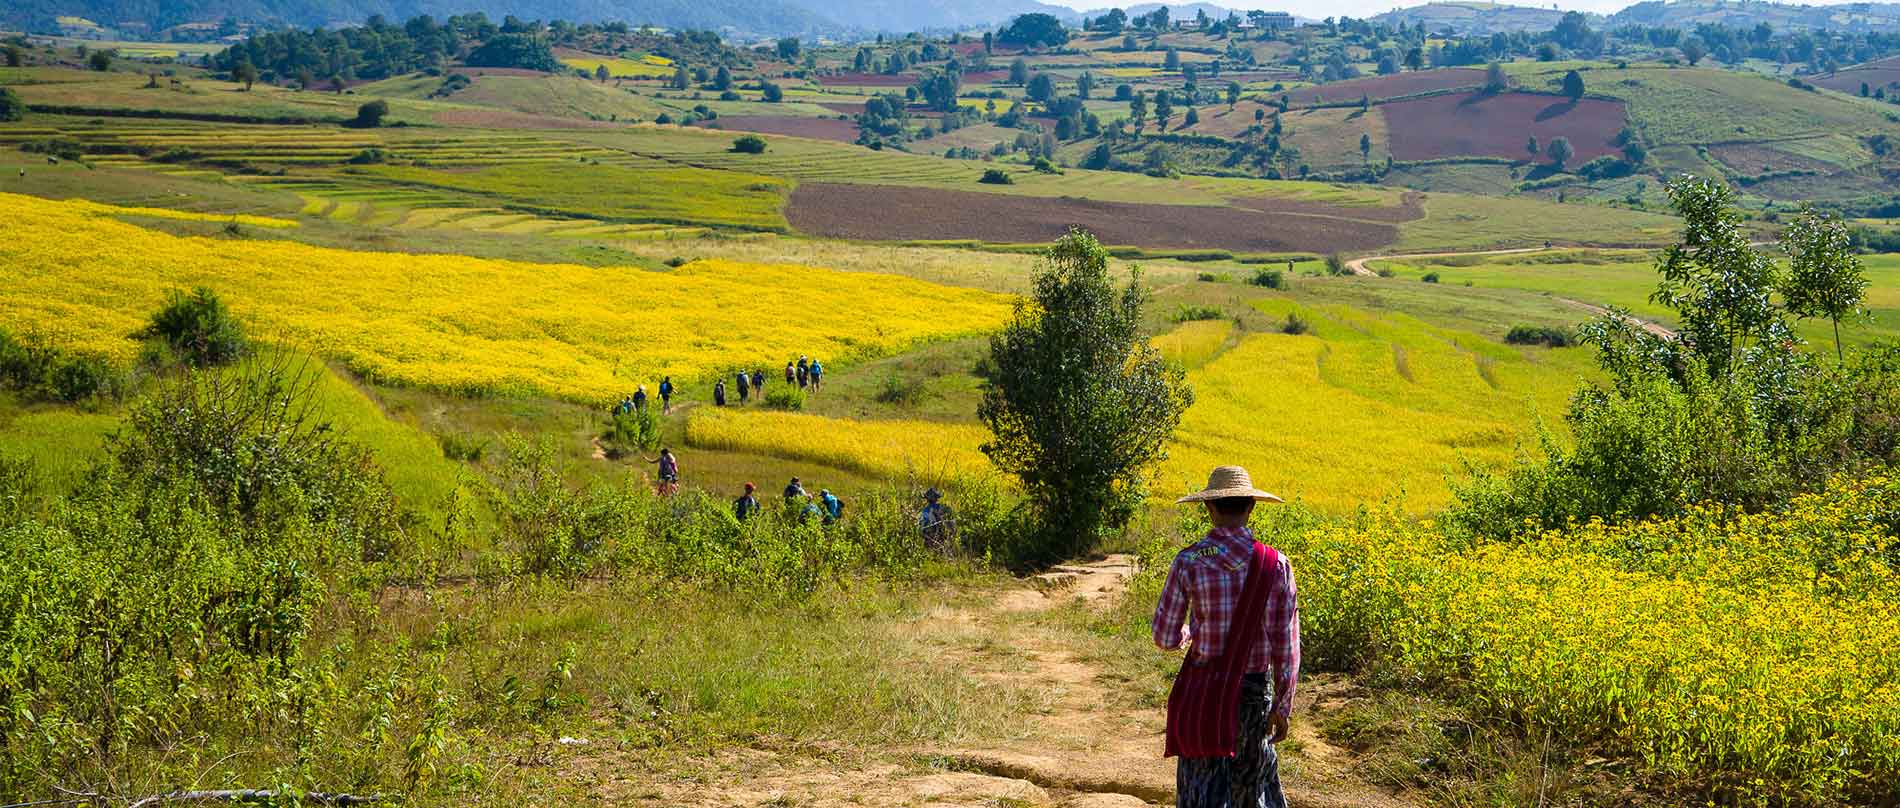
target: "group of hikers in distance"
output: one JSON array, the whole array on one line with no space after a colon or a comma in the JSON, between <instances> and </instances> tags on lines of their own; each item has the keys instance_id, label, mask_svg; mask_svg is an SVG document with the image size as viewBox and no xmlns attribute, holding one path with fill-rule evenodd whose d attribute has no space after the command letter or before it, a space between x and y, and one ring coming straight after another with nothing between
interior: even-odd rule
<instances>
[{"instance_id":1,"label":"group of hikers in distance","mask_svg":"<svg viewBox=\"0 0 1900 808\"><path fill-rule=\"evenodd\" d=\"M763 398L767 375L761 368L750 371L740 370L733 374L734 387L729 389L723 377L716 381L712 390L713 403L717 406L726 406L729 401L728 389L736 390L738 404L747 404L754 395ZM788 387L795 385L801 391L816 392L822 385L824 370L822 363L814 358L801 356L795 361L789 361L784 369L784 379ZM640 385L633 394L625 397L611 410L614 415L644 413L650 399L645 385ZM665 376L658 386L662 414L670 413L671 401L678 389L670 376Z\"/></svg>"},{"instance_id":2,"label":"group of hikers in distance","mask_svg":"<svg viewBox=\"0 0 1900 808\"><path fill-rule=\"evenodd\" d=\"M804 522L817 521L826 526L835 525L844 519L844 501L830 490L821 488L815 496L806 489L799 477L793 476L783 491L782 496L785 512ZM934 549L945 549L954 541L955 519L951 508L942 501L942 493L932 486L923 495L926 504L919 513L918 530L926 545ZM662 448L658 458L642 458L647 462L656 464L658 481L656 489L661 496L670 496L679 492L680 466L676 455L668 448ZM745 482L742 494L732 502L732 514L738 522L744 523L761 513L763 507L756 495L757 487L753 482Z\"/></svg>"}]
</instances>

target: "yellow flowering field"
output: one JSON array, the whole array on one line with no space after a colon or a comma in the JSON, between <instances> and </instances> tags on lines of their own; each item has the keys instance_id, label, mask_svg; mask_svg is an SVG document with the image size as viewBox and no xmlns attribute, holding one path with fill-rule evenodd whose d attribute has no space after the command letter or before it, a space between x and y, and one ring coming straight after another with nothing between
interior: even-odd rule
<instances>
[{"instance_id":1,"label":"yellow flowering field","mask_svg":"<svg viewBox=\"0 0 1900 808\"><path fill-rule=\"evenodd\" d=\"M172 290L204 285L216 289L257 334L339 359L364 376L389 382L471 392L533 390L582 401L616 397L665 374L700 378L741 366L781 366L788 356L813 355L835 364L892 352L920 341L992 329L1008 318L1010 297L900 277L795 266L699 261L668 272L330 249L282 241L180 237L116 221L91 204L0 194L0 329L47 333L66 345L123 360L134 358L138 347L125 336L137 330Z\"/></svg>"},{"instance_id":2,"label":"yellow flowering field","mask_svg":"<svg viewBox=\"0 0 1900 808\"><path fill-rule=\"evenodd\" d=\"M1884 804L1900 772L1900 577L1886 546L1900 500L1900 480L1875 477L1799 498L1783 513L1740 516L1705 509L1674 519L1619 526L1592 523L1514 543L1468 547L1468 540L1441 534L1431 526L1378 521L1360 526L1329 525L1279 542L1301 559L1303 636L1317 665L1349 665L1376 659L1383 670L1424 686L1455 688L1534 736L1547 732L1632 761L1644 776L1733 796L1711 804Z\"/></svg>"},{"instance_id":3,"label":"yellow flowering field","mask_svg":"<svg viewBox=\"0 0 1900 808\"><path fill-rule=\"evenodd\" d=\"M293 220L242 214L217 214L148 207L117 206L80 199L74 199L60 202L75 212L106 216L133 216L184 221L233 222L243 225L272 229L286 229L299 227L299 223Z\"/></svg>"},{"instance_id":4,"label":"yellow flowering field","mask_svg":"<svg viewBox=\"0 0 1900 808\"><path fill-rule=\"evenodd\" d=\"M1222 319L1194 321L1182 323L1172 330L1155 336L1150 342L1163 356L1188 368L1199 368L1218 354L1234 330L1232 321Z\"/></svg>"},{"instance_id":5,"label":"yellow flowering field","mask_svg":"<svg viewBox=\"0 0 1900 808\"><path fill-rule=\"evenodd\" d=\"M697 448L747 452L816 463L888 478L914 477L937 480L982 472L990 464L976 447L989 436L985 429L975 424L953 424L913 420L857 420L759 409L699 408L693 411L687 423L687 444Z\"/></svg>"}]
</instances>

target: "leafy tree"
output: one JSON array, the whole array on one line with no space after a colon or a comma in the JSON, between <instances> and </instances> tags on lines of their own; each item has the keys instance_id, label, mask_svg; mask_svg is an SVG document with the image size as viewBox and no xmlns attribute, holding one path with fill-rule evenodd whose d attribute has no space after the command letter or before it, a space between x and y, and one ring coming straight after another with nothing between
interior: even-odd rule
<instances>
[{"instance_id":1,"label":"leafy tree","mask_svg":"<svg viewBox=\"0 0 1900 808\"><path fill-rule=\"evenodd\" d=\"M1237 82L1229 81L1225 89L1226 100L1230 108L1236 106L1242 91L1242 86Z\"/></svg>"},{"instance_id":2,"label":"leafy tree","mask_svg":"<svg viewBox=\"0 0 1900 808\"><path fill-rule=\"evenodd\" d=\"M1055 95L1055 83L1048 73L1038 72L1029 81L1025 89L1025 95L1029 100L1046 104L1053 100Z\"/></svg>"},{"instance_id":3,"label":"leafy tree","mask_svg":"<svg viewBox=\"0 0 1900 808\"><path fill-rule=\"evenodd\" d=\"M1094 84L1094 78L1091 72L1085 70L1077 77L1076 84L1076 93L1078 97L1083 100L1087 100L1090 98Z\"/></svg>"},{"instance_id":4,"label":"leafy tree","mask_svg":"<svg viewBox=\"0 0 1900 808\"><path fill-rule=\"evenodd\" d=\"M248 350L248 343L242 327L214 291L205 287L198 287L188 294L174 291L167 303L136 336L161 341L192 365L201 366L224 364L239 358Z\"/></svg>"},{"instance_id":5,"label":"leafy tree","mask_svg":"<svg viewBox=\"0 0 1900 808\"><path fill-rule=\"evenodd\" d=\"M1034 280L1033 299L1019 303L1012 322L992 338L978 415L993 435L981 448L999 468L1019 478L1038 527L1025 553L1038 561L1068 557L1095 546L1109 531L1125 526L1143 501L1145 473L1166 457L1165 447L1194 398L1181 368L1166 361L1141 333L1146 295L1137 267L1127 286L1118 291L1109 277L1107 252L1091 234L1075 228L1046 253Z\"/></svg>"},{"instance_id":6,"label":"leafy tree","mask_svg":"<svg viewBox=\"0 0 1900 808\"><path fill-rule=\"evenodd\" d=\"M383 120L389 114L389 104L384 100L378 99L362 104L359 108L356 116L350 124L360 128L374 128L380 126Z\"/></svg>"},{"instance_id":7,"label":"leafy tree","mask_svg":"<svg viewBox=\"0 0 1900 808\"><path fill-rule=\"evenodd\" d=\"M778 84L767 81L761 81L762 100L767 103L781 103L784 97L784 91Z\"/></svg>"},{"instance_id":8,"label":"leafy tree","mask_svg":"<svg viewBox=\"0 0 1900 808\"><path fill-rule=\"evenodd\" d=\"M8 122L23 120L27 108L25 103L11 88L0 86L0 122Z\"/></svg>"},{"instance_id":9,"label":"leafy tree","mask_svg":"<svg viewBox=\"0 0 1900 808\"><path fill-rule=\"evenodd\" d=\"M1164 56L1164 68L1168 70L1180 70L1182 65L1179 51L1175 48L1169 47Z\"/></svg>"},{"instance_id":10,"label":"leafy tree","mask_svg":"<svg viewBox=\"0 0 1900 808\"><path fill-rule=\"evenodd\" d=\"M112 65L112 53L108 50L94 51L89 58L88 65L93 71L104 72L109 71Z\"/></svg>"},{"instance_id":11,"label":"leafy tree","mask_svg":"<svg viewBox=\"0 0 1900 808\"><path fill-rule=\"evenodd\" d=\"M1125 52L1131 52L1137 50L1139 46L1138 41L1134 35L1128 34L1123 37L1121 46L1121 50Z\"/></svg>"},{"instance_id":12,"label":"leafy tree","mask_svg":"<svg viewBox=\"0 0 1900 808\"><path fill-rule=\"evenodd\" d=\"M985 53L988 54L993 53L994 37L993 33L986 31L983 35L982 40Z\"/></svg>"},{"instance_id":13,"label":"leafy tree","mask_svg":"<svg viewBox=\"0 0 1900 808\"><path fill-rule=\"evenodd\" d=\"M478 67L513 68L552 72L561 69L545 41L539 37L528 33L503 33L490 38L470 52L465 59L468 65Z\"/></svg>"},{"instance_id":14,"label":"leafy tree","mask_svg":"<svg viewBox=\"0 0 1900 808\"><path fill-rule=\"evenodd\" d=\"M1565 165L1575 154L1573 147L1566 137L1560 136L1551 140L1546 149L1548 155L1557 169L1561 170Z\"/></svg>"},{"instance_id":15,"label":"leafy tree","mask_svg":"<svg viewBox=\"0 0 1900 808\"><path fill-rule=\"evenodd\" d=\"M1486 79L1483 90L1488 94L1494 94L1504 91L1508 86L1508 79L1500 64L1496 62L1492 62L1487 65L1486 72Z\"/></svg>"},{"instance_id":16,"label":"leafy tree","mask_svg":"<svg viewBox=\"0 0 1900 808\"><path fill-rule=\"evenodd\" d=\"M1845 362L1840 333L1840 322L1863 315L1861 310L1868 284L1845 224L1838 219L1820 214L1809 208L1794 220L1781 236L1781 245L1790 257L1789 273L1782 279L1779 288L1786 310L1797 318L1828 318L1832 323L1838 362Z\"/></svg>"},{"instance_id":17,"label":"leafy tree","mask_svg":"<svg viewBox=\"0 0 1900 808\"><path fill-rule=\"evenodd\" d=\"M250 62L240 62L232 69L232 76L233 80L244 85L244 90L249 91L258 77L255 67Z\"/></svg>"},{"instance_id":18,"label":"leafy tree","mask_svg":"<svg viewBox=\"0 0 1900 808\"><path fill-rule=\"evenodd\" d=\"M713 80L713 89L723 92L731 89L733 81L730 69L725 64L718 67Z\"/></svg>"},{"instance_id":19,"label":"leafy tree","mask_svg":"<svg viewBox=\"0 0 1900 808\"><path fill-rule=\"evenodd\" d=\"M1684 220L1683 241L1666 249L1657 265L1664 280L1650 300L1677 309L1683 344L1707 366L1711 374L1723 378L1730 376L1745 347L1787 331L1773 300L1776 282L1774 263L1754 249L1733 202L1733 192L1722 182L1685 176L1666 185L1672 204Z\"/></svg>"},{"instance_id":20,"label":"leafy tree","mask_svg":"<svg viewBox=\"0 0 1900 808\"><path fill-rule=\"evenodd\" d=\"M1026 86L1029 80L1029 72L1028 63L1023 58L1019 57L1012 61L1009 70L1009 82L1021 86Z\"/></svg>"},{"instance_id":21,"label":"leafy tree","mask_svg":"<svg viewBox=\"0 0 1900 808\"><path fill-rule=\"evenodd\" d=\"M926 74L916 86L927 107L933 111L954 112L958 107L958 99L960 74L952 70L933 70Z\"/></svg>"},{"instance_id":22,"label":"leafy tree","mask_svg":"<svg viewBox=\"0 0 1900 808\"><path fill-rule=\"evenodd\" d=\"M1535 135L1531 135L1528 139L1526 145L1527 152L1533 161L1542 154L1542 150L1538 140Z\"/></svg>"},{"instance_id":23,"label":"leafy tree","mask_svg":"<svg viewBox=\"0 0 1900 808\"><path fill-rule=\"evenodd\" d=\"M757 135L750 134L740 136L733 141L731 151L736 153L749 154L761 154L767 151L768 145L764 139Z\"/></svg>"},{"instance_id":24,"label":"leafy tree","mask_svg":"<svg viewBox=\"0 0 1900 808\"><path fill-rule=\"evenodd\" d=\"M1585 86L1581 75L1575 70L1569 70L1562 80L1562 93L1573 102L1579 101L1585 93Z\"/></svg>"},{"instance_id":25,"label":"leafy tree","mask_svg":"<svg viewBox=\"0 0 1900 808\"><path fill-rule=\"evenodd\" d=\"M5 48L5 63L7 67L21 67L24 63L24 53L21 48L16 45L9 44Z\"/></svg>"},{"instance_id":26,"label":"leafy tree","mask_svg":"<svg viewBox=\"0 0 1900 808\"><path fill-rule=\"evenodd\" d=\"M594 78L598 81L604 83L611 78L611 74L605 64L597 65L594 74Z\"/></svg>"},{"instance_id":27,"label":"leafy tree","mask_svg":"<svg viewBox=\"0 0 1900 808\"><path fill-rule=\"evenodd\" d=\"M1359 144L1359 149L1362 154L1362 160L1369 160L1369 154L1372 144L1369 134L1362 134Z\"/></svg>"},{"instance_id":28,"label":"leafy tree","mask_svg":"<svg viewBox=\"0 0 1900 808\"><path fill-rule=\"evenodd\" d=\"M1130 117L1138 131L1144 125L1149 111L1149 103L1145 94L1134 94L1130 100Z\"/></svg>"},{"instance_id":29,"label":"leafy tree","mask_svg":"<svg viewBox=\"0 0 1900 808\"><path fill-rule=\"evenodd\" d=\"M1056 17L1043 13L1027 13L1017 17L1007 26L997 33L996 41L1028 48L1058 46L1068 42L1069 34Z\"/></svg>"},{"instance_id":30,"label":"leafy tree","mask_svg":"<svg viewBox=\"0 0 1900 808\"><path fill-rule=\"evenodd\" d=\"M1199 123L1198 109L1190 105L1185 112L1183 127L1193 127Z\"/></svg>"},{"instance_id":31,"label":"leafy tree","mask_svg":"<svg viewBox=\"0 0 1900 808\"><path fill-rule=\"evenodd\" d=\"M797 58L801 51L801 43L797 37L784 37L776 41L776 52L779 60L789 62Z\"/></svg>"},{"instance_id":32,"label":"leafy tree","mask_svg":"<svg viewBox=\"0 0 1900 808\"><path fill-rule=\"evenodd\" d=\"M1707 48L1700 38L1691 37L1682 41L1679 49L1683 57L1692 67L1708 54Z\"/></svg>"},{"instance_id":33,"label":"leafy tree","mask_svg":"<svg viewBox=\"0 0 1900 808\"><path fill-rule=\"evenodd\" d=\"M685 90L691 85L691 79L688 70L685 64L682 63L677 65L673 76L669 84L670 88L676 90Z\"/></svg>"},{"instance_id":34,"label":"leafy tree","mask_svg":"<svg viewBox=\"0 0 1900 808\"><path fill-rule=\"evenodd\" d=\"M1422 47L1412 47L1406 51L1404 58L1404 65L1407 69L1415 72L1424 69L1424 61L1425 63L1424 51Z\"/></svg>"}]
</instances>

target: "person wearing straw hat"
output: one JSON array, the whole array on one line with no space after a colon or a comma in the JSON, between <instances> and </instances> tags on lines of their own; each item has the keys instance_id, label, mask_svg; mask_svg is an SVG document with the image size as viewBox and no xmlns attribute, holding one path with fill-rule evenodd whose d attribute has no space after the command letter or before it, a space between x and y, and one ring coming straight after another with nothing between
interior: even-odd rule
<instances>
[{"instance_id":1,"label":"person wearing straw hat","mask_svg":"<svg viewBox=\"0 0 1900 808\"><path fill-rule=\"evenodd\" d=\"M1257 502L1279 503L1280 498L1256 488L1244 467L1224 466L1213 470L1205 489L1180 498L1176 504L1199 504L1206 507L1212 530L1175 556L1152 620L1153 641L1163 650L1189 648L1169 699L1166 754L1177 758L1177 808L1284 808L1274 745L1285 738L1301 659L1296 590L1290 564L1279 552L1256 541L1248 523Z\"/></svg>"}]
</instances>

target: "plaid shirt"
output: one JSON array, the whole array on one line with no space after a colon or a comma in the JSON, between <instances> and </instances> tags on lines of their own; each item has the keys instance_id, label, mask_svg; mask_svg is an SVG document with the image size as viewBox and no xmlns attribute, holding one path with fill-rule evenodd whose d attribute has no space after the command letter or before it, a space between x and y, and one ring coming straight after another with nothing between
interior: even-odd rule
<instances>
[{"instance_id":1,"label":"plaid shirt","mask_svg":"<svg viewBox=\"0 0 1900 808\"><path fill-rule=\"evenodd\" d=\"M1240 600L1251 561L1254 538L1249 528L1216 529L1175 556L1152 621L1153 640L1162 649L1177 649L1194 639L1190 653L1200 660L1219 656ZM1261 641L1256 644L1246 672L1275 673L1274 712L1289 716L1300 664L1300 645L1296 590L1289 561L1281 554L1277 568L1269 572L1269 592Z\"/></svg>"}]
</instances>

